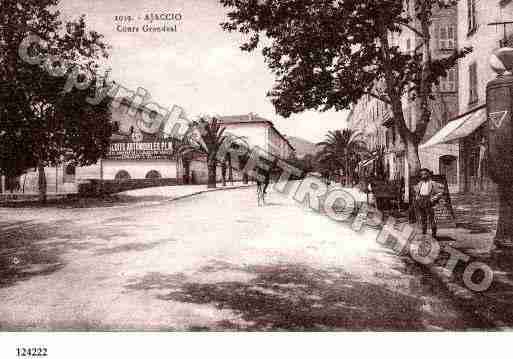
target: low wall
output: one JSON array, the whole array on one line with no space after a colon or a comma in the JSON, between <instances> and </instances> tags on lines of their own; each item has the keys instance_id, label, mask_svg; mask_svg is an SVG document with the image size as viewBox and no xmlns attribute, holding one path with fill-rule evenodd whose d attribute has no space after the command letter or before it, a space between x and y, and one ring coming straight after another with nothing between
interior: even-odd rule
<instances>
[{"instance_id":1,"label":"low wall","mask_svg":"<svg viewBox=\"0 0 513 359\"><path fill-rule=\"evenodd\" d=\"M172 186L177 185L177 180L173 178L161 178L157 179L142 179L112 180L98 180L96 179L86 180L78 184L78 191L79 195L84 197L106 195L117 193L130 190L162 186Z\"/></svg>"}]
</instances>

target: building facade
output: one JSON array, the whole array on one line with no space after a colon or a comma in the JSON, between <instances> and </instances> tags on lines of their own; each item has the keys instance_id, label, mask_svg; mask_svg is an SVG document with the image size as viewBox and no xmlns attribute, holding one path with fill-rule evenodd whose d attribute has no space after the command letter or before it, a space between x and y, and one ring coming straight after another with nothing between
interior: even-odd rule
<instances>
[{"instance_id":1,"label":"building facade","mask_svg":"<svg viewBox=\"0 0 513 359\"><path fill-rule=\"evenodd\" d=\"M459 114L482 112L480 119L482 123L474 130L459 140L460 146L460 155L463 160L460 170L463 179L461 189L465 191L488 190L494 190L494 185L487 175L486 158L484 147L486 135L485 123L486 119L486 111L483 107L486 103L486 84L497 76L489 65L490 55L496 50L502 47L513 47L513 24L507 25L489 25L493 23L513 21L513 1L509 0L497 1L475 0L459 1L458 8L458 35L462 40L459 46L472 47L473 51L459 62L459 68L462 75L459 82L459 95L461 99L459 109Z\"/></svg>"},{"instance_id":2,"label":"building facade","mask_svg":"<svg viewBox=\"0 0 513 359\"><path fill-rule=\"evenodd\" d=\"M141 105L135 110L127 99L116 99L111 107L112 115L111 120L114 126L114 133L111 138L110 147L106 157L99 159L95 164L88 166L75 166L69 163L56 167L45 167L45 173L48 193L67 194L77 193L80 184L93 179L115 181L153 179L177 179L177 161L173 154L172 142L166 137L165 128L169 121L176 122L180 115L166 119L158 112L149 110ZM36 192L38 188L38 177L37 170L32 170L19 178L19 190L24 193Z\"/></svg>"},{"instance_id":3,"label":"building facade","mask_svg":"<svg viewBox=\"0 0 513 359\"><path fill-rule=\"evenodd\" d=\"M459 162L458 171L460 190L465 192L480 191L493 191L495 186L488 177L486 162L487 155L486 110L486 84L497 76L489 65L490 56L496 50L502 47L513 47L513 24L507 22L513 22L513 1L509 0L496 1L484 0L466 0L458 2L457 12L458 20L457 35L460 41L458 43L459 48L471 47L473 51L458 62L458 70L459 74L457 87L459 100L457 116L453 117L451 121L434 135L425 146L430 146L434 144L457 144L459 152Z\"/></svg>"},{"instance_id":4,"label":"building facade","mask_svg":"<svg viewBox=\"0 0 513 359\"><path fill-rule=\"evenodd\" d=\"M246 115L226 116L221 116L219 119L222 125L226 128L225 133L238 137L246 143L249 148L256 146L268 153L276 157L283 159L291 158L294 154L295 150L286 137L277 130L272 122L255 114L250 113Z\"/></svg>"}]
</instances>

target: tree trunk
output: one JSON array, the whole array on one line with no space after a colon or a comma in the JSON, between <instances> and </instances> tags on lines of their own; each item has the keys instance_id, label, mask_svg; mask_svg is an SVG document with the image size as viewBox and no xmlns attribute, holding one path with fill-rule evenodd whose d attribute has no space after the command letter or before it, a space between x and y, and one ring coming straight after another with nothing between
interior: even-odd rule
<instances>
[{"instance_id":1,"label":"tree trunk","mask_svg":"<svg viewBox=\"0 0 513 359\"><path fill-rule=\"evenodd\" d=\"M405 144L408 164L409 170L408 176L411 178L417 175L421 167L418 149L418 144L412 138L408 138Z\"/></svg>"},{"instance_id":2,"label":"tree trunk","mask_svg":"<svg viewBox=\"0 0 513 359\"><path fill-rule=\"evenodd\" d=\"M408 217L410 223L415 223L417 220L415 211L412 205L414 200L413 197L413 187L412 178L418 175L419 171L421 167L420 160L418 152L418 145L409 135L405 144L406 148L406 152L408 165L408 172L405 179L405 187L404 189L406 193L403 193L404 197L408 199L408 203L410 204Z\"/></svg>"},{"instance_id":3,"label":"tree trunk","mask_svg":"<svg viewBox=\"0 0 513 359\"><path fill-rule=\"evenodd\" d=\"M498 184L499 202L500 200L499 209L499 216L495 240L496 247L503 247L513 248L513 189L511 184L500 183L502 184Z\"/></svg>"},{"instance_id":4,"label":"tree trunk","mask_svg":"<svg viewBox=\"0 0 513 359\"><path fill-rule=\"evenodd\" d=\"M47 188L46 177L45 173L44 166L42 163L38 163L38 184L39 200L42 204L46 203L47 199Z\"/></svg>"},{"instance_id":5,"label":"tree trunk","mask_svg":"<svg viewBox=\"0 0 513 359\"><path fill-rule=\"evenodd\" d=\"M190 162L188 159L184 159L186 160L183 160L183 169L184 173L183 174L183 180L184 184L191 184L190 167Z\"/></svg>"},{"instance_id":6,"label":"tree trunk","mask_svg":"<svg viewBox=\"0 0 513 359\"><path fill-rule=\"evenodd\" d=\"M210 188L216 188L216 183L217 179L216 177L217 161L214 156L214 158L208 158L207 162L208 172L208 178L207 187Z\"/></svg>"},{"instance_id":7,"label":"tree trunk","mask_svg":"<svg viewBox=\"0 0 513 359\"><path fill-rule=\"evenodd\" d=\"M227 171L225 170L227 170L226 166L226 162L223 162L221 166L222 176L222 184L224 188L226 185L226 177Z\"/></svg>"},{"instance_id":8,"label":"tree trunk","mask_svg":"<svg viewBox=\"0 0 513 359\"><path fill-rule=\"evenodd\" d=\"M228 172L228 178L232 185L234 184L233 181L233 171L231 157L230 153L227 154Z\"/></svg>"}]
</instances>

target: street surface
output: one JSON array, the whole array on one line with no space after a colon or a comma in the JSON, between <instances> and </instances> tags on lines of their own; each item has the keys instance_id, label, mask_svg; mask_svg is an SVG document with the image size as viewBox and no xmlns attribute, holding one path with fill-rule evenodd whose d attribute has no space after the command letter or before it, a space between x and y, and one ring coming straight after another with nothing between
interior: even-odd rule
<instances>
[{"instance_id":1,"label":"street surface","mask_svg":"<svg viewBox=\"0 0 513 359\"><path fill-rule=\"evenodd\" d=\"M252 187L203 194L175 201L133 203L86 208L0 208L0 230L2 234L0 249L0 329L41 330L462 330L485 327L448 296L414 264L409 264L375 242L376 232L354 233L347 225L335 222L275 192L269 194L267 207L257 207L256 189Z\"/></svg>"}]
</instances>

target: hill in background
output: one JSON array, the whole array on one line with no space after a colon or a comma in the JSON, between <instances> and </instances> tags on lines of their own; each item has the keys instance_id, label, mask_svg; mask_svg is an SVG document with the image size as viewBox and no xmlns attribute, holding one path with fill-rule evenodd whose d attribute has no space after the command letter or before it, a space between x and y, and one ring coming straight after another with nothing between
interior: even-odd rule
<instances>
[{"instance_id":1,"label":"hill in background","mask_svg":"<svg viewBox=\"0 0 513 359\"><path fill-rule=\"evenodd\" d=\"M315 155L320 149L320 147L316 146L316 144L302 138L291 136L287 136L287 139L295 149L297 158L302 158L307 154Z\"/></svg>"}]
</instances>

